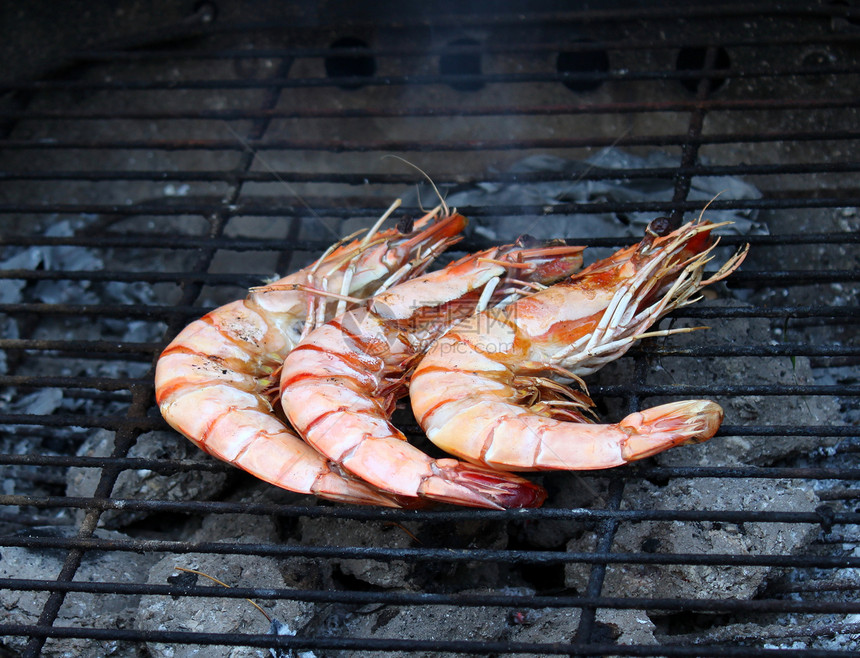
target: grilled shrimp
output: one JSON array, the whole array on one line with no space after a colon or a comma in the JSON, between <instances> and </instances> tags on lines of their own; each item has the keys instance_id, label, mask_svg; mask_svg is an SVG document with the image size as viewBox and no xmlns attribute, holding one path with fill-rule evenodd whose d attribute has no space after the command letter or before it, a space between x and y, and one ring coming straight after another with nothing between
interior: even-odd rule
<instances>
[{"instance_id":1,"label":"grilled shrimp","mask_svg":"<svg viewBox=\"0 0 860 658\"><path fill-rule=\"evenodd\" d=\"M440 217L438 208L410 226L378 232L385 215L363 238L335 244L314 264L264 287L253 289L246 298L218 308L186 327L164 350L157 363L155 378L157 404L168 423L206 452L282 488L344 502L397 506L399 501L343 472L300 439L276 414L269 399L275 373L285 357L309 328L330 318L356 296L363 297L424 270L435 256L455 241L467 222L458 213Z\"/></svg>"},{"instance_id":2,"label":"grilled shrimp","mask_svg":"<svg viewBox=\"0 0 860 658\"><path fill-rule=\"evenodd\" d=\"M310 333L285 359L281 373L281 404L291 423L306 441L345 469L382 490L403 496L412 496L470 506L495 508L539 506L546 497L544 490L526 480L449 459L433 459L406 441L405 436L389 422L397 399L405 394L410 367L431 342L457 321L485 307L509 300L525 287L542 287L539 282L551 282L567 276L581 266L581 248L556 245L533 248L521 241L514 245L494 248L462 259L441 270L405 282L373 297L368 306L349 312Z\"/></svg>"},{"instance_id":3,"label":"grilled shrimp","mask_svg":"<svg viewBox=\"0 0 860 658\"><path fill-rule=\"evenodd\" d=\"M682 444L707 440L717 431L722 419L722 409L712 401L698 400L671 403L636 413L613 425L590 424L583 413L591 403L586 395L561 384L556 379L577 380L623 354L639 338L682 331L645 332L666 313L696 300L692 297L703 287L726 277L739 266L746 254L746 246L706 280L702 271L716 244L709 236L720 225L697 220L663 237L654 232L655 219L643 241L593 265L564 281L521 299L502 310L488 310L464 321L435 343L415 369L409 389L414 415L432 442L444 450L468 461L503 470L581 470L613 467Z\"/></svg>"}]
</instances>

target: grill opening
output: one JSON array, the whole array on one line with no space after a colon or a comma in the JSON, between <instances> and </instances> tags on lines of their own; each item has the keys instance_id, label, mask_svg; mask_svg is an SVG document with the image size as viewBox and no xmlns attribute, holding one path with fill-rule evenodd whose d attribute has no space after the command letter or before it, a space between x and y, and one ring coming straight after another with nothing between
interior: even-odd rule
<instances>
[{"instance_id":1,"label":"grill opening","mask_svg":"<svg viewBox=\"0 0 860 658\"><path fill-rule=\"evenodd\" d=\"M715 7L618 3L575 11L552 4L355 7L338 2L289 3L251 15L239 2L116 11L97 7L86 21L22 9L4 33L6 71L0 86L0 460L3 476L0 497L0 653L17 656L344 655L850 656L858 651L858 355L858 39L855 8L849 3L722 4ZM747 242L752 248L742 268L696 303L673 313L660 328L706 326L710 329L644 341L587 380L600 416L608 422L661 402L702 397L720 402L727 416L715 438L609 471L530 474L550 492L544 508L524 510L390 510L333 504L278 489L206 456L166 425L154 403L153 370L158 353L189 322L267 279L308 265L334 240L368 225L398 196L405 200L391 224L436 202L432 188L392 153L427 171L448 201L471 219L465 238L442 261L525 234L586 245L589 261L638 241L647 223L659 215L675 226L699 215L726 222L715 262ZM437 456L404 405L393 418L417 446Z\"/></svg>"}]
</instances>

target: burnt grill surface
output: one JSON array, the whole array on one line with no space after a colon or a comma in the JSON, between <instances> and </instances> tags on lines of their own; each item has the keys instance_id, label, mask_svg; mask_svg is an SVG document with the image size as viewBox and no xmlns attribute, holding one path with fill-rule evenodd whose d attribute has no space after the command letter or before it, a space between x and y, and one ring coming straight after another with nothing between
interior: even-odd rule
<instances>
[{"instance_id":1,"label":"burnt grill surface","mask_svg":"<svg viewBox=\"0 0 860 658\"><path fill-rule=\"evenodd\" d=\"M167 8L138 33L72 46L0 83L0 296L3 490L0 494L0 637L9 655L268 655L268 646L299 655L626 655L647 656L856 655L860 635L857 395L860 18L852 2L651 6L612 4L591 11L535 6L351 9L336 3L300 3L252 17L228 3L199 3L188 16ZM535 474L551 493L543 509L496 512L447 508L402 512L332 505L272 488L200 454L163 422L153 401L153 365L160 351L186 323L270 276L304 267L335 239L372 222L394 198L407 194L406 215L434 201L421 176L388 153L418 164L450 198L519 186L555 190L546 202L537 195L459 206L473 223L458 253L514 239L519 229L603 250L636 242L642 216L689 221L707 204L704 190L724 191L705 212L739 220L721 239L728 249L751 243L747 263L705 300L673 314L661 327L709 325L710 330L645 341L589 380L590 391L608 421L661 401L697 397L717 399L728 413L715 439L608 472ZM432 451L405 410L395 417L419 445ZM277 630L246 598L284 625ZM547 157L546 167L523 168L521 163Z\"/></svg>"}]
</instances>

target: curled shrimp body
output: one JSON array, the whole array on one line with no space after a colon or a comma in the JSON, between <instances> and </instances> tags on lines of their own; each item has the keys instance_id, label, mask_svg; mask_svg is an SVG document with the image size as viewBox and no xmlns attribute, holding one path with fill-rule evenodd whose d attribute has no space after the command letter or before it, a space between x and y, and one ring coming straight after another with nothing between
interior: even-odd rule
<instances>
[{"instance_id":1,"label":"curled shrimp body","mask_svg":"<svg viewBox=\"0 0 860 658\"><path fill-rule=\"evenodd\" d=\"M366 297L382 286L421 272L437 254L456 240L467 221L457 213L439 218L436 210L411 225L378 233L379 223L361 239L334 245L315 264L261 288L254 289L246 298L218 308L183 329L158 359L155 378L157 404L168 423L206 452L282 488L344 502L397 506L399 501L348 475L300 439L277 415L269 399L276 370L307 328L330 318L353 296Z\"/></svg>"},{"instance_id":2,"label":"curled shrimp body","mask_svg":"<svg viewBox=\"0 0 860 658\"><path fill-rule=\"evenodd\" d=\"M430 343L457 321L488 305L501 303L534 281L548 282L568 275L581 265L580 247L558 246L531 248L519 243L468 256L438 271L413 279L372 298L367 307L349 312L312 332L285 360L281 374L281 403L290 421L305 440L348 471L383 490L396 494L471 506L494 508L539 506L547 496L543 489L521 478L445 458L435 460L407 442L405 436L389 422L396 400L406 394L406 381L412 365Z\"/></svg>"},{"instance_id":3,"label":"curled shrimp body","mask_svg":"<svg viewBox=\"0 0 860 658\"><path fill-rule=\"evenodd\" d=\"M676 445L707 440L717 431L722 419L722 408L705 400L675 402L632 414L615 425L590 424L581 411L590 405L590 399L547 376L576 380L622 354L640 337L674 333L670 331L646 333L648 328L666 313L691 302L702 287L726 277L744 260L746 249L741 250L707 280L702 271L716 244L709 236L720 225L701 221L688 224L663 237L649 233L642 242L597 262L563 282L523 298L502 310L490 310L465 320L434 344L414 371L409 391L415 416L431 441L447 452L475 463L503 470L595 469L612 467L656 453Z\"/></svg>"}]
</instances>

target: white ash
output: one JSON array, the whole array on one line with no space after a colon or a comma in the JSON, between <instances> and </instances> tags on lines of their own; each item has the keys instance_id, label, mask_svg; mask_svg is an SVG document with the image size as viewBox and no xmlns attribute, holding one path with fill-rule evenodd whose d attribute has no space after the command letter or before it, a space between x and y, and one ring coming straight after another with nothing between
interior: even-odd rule
<instances>
[{"instance_id":1,"label":"white ash","mask_svg":"<svg viewBox=\"0 0 860 658\"><path fill-rule=\"evenodd\" d=\"M10 279L9 285L0 286L0 299L5 303L88 304L153 304L155 299L152 287L142 281L133 283L77 281L64 279L60 273L58 280L45 280L32 283ZM29 389L6 387L1 394L9 413L46 417L60 412L96 416L123 415L129 405L120 392L99 397L76 396L59 388L44 388L31 393ZM75 340L112 339L122 343L157 341L164 329L159 323L122 319L103 318L95 325L90 317L46 316L27 338ZM144 375L151 365L148 358L137 362L132 359L84 359L36 351L25 355L16 374L124 378ZM116 266L103 257L104 251L82 247L59 245L4 249L0 269L22 268L57 272L100 271ZM4 452L15 454L58 454L57 448L38 435L33 435L26 425L0 425ZM15 477L22 472L36 472L30 467L11 467L3 484L5 492L29 495L47 493L30 479ZM73 220L54 220L44 232L48 237L70 237L86 230L97 217L84 215ZM65 447L77 445L76 438L93 431L85 428L70 427L54 433L74 438ZM11 318L2 318L3 335L10 338L19 338L18 324ZM61 479L65 474L62 468L41 467L38 471L43 480ZM0 355L0 374L7 372L7 354ZM125 270L135 259L127 257L122 261ZM147 267L151 267L151 254L147 254Z\"/></svg>"},{"instance_id":2,"label":"white ash","mask_svg":"<svg viewBox=\"0 0 860 658\"><path fill-rule=\"evenodd\" d=\"M247 600L239 598L221 598L179 597L148 595L141 598L136 627L142 630L186 631L204 633L240 633L257 634L266 633L272 623ZM260 556L188 553L166 556L151 568L147 580L149 584L167 584L183 573L177 567L196 570L215 578L232 587L287 588L277 559ZM277 542L274 525L265 518L243 515L214 515L207 518L200 529L193 536L191 541L233 543ZM248 647L209 645L166 645L158 643L147 643L152 658L265 658L270 655L267 650ZM303 628L311 618L314 605L300 601L279 600L273 601L256 601L268 614L293 631ZM217 586L204 576L186 573L181 577L198 586Z\"/></svg>"},{"instance_id":3,"label":"white ash","mask_svg":"<svg viewBox=\"0 0 860 658\"><path fill-rule=\"evenodd\" d=\"M66 448L77 443L86 432L85 428L69 427L55 430L47 437L25 425L0 425L0 453L10 455L63 455ZM33 466L12 464L3 468L0 489L4 495L38 496L57 495L63 492L57 488L65 475L65 468L58 466ZM15 389L4 390L3 401L9 413L49 416L58 409L62 409L67 402L62 389L48 388L39 390L17 397ZM47 512L34 507L8 506L8 514L30 514L45 519L44 523L54 523L59 527L73 523L74 510L66 507ZM13 523L2 523L3 530L12 531L20 527Z\"/></svg>"},{"instance_id":4,"label":"white ash","mask_svg":"<svg viewBox=\"0 0 860 658\"><path fill-rule=\"evenodd\" d=\"M43 252L36 248L31 248L19 252L7 258L0 261L0 270L23 269L34 270L43 262L44 256ZM26 281L17 279L4 279L3 285L0 288L0 303L5 304L20 303L22 300L22 292L26 285Z\"/></svg>"},{"instance_id":5,"label":"white ash","mask_svg":"<svg viewBox=\"0 0 860 658\"><path fill-rule=\"evenodd\" d=\"M129 628L133 626L141 596L132 594L94 594L70 592L66 596L58 616L57 625L81 628ZM75 581L92 582L125 583L139 582L140 574L145 573L157 559L157 555L115 551L101 552L88 551L84 556L75 577ZM43 550L18 547L0 547L0 578L51 580L58 576L66 554L64 550L48 549ZM72 638L56 638L46 643L41 655L51 658L101 658L105 656L137 656L135 645L116 640L96 640ZM36 624L49 592L6 589L0 589L0 607L5 613L4 622L12 624ZM74 530L55 527L34 528L26 533L35 536L75 536ZM5 636L2 640L2 647L15 652L24 650L28 637ZM115 540L128 538L120 533L99 530L94 535L99 538Z\"/></svg>"},{"instance_id":6,"label":"white ash","mask_svg":"<svg viewBox=\"0 0 860 658\"><path fill-rule=\"evenodd\" d=\"M396 606L386 607L369 614L353 614L347 622L345 635L349 637L372 638L393 638L405 640L488 640L501 637L511 625L508 619L508 611L503 608L477 606L432 605L416 607ZM434 651L387 652L393 658L434 658L459 655ZM347 653L335 654L346 657Z\"/></svg>"},{"instance_id":7,"label":"white ash","mask_svg":"<svg viewBox=\"0 0 860 658\"><path fill-rule=\"evenodd\" d=\"M581 617L580 609L574 608L516 609L506 610L506 617L507 625L496 639L510 642L543 644L549 642L573 643L578 629ZM543 654L516 654L536 658L542 658Z\"/></svg>"},{"instance_id":8,"label":"white ash","mask_svg":"<svg viewBox=\"0 0 860 658\"><path fill-rule=\"evenodd\" d=\"M809 524L748 522L741 525L711 521L678 523L673 522L648 521L620 525L613 544L613 552L626 553L653 552L663 554L789 555L804 547L817 534L818 526ZM812 512L818 504L817 498L798 481L786 480L772 481L753 479L745 481L732 480L730 486L721 478L677 479L662 487L643 481L628 484L625 488L624 509L733 510L764 508L769 511ZM769 567L683 564L623 564L608 564L602 594L606 596L656 598L723 598L728 591L736 599L752 599L769 572ZM590 565L569 564L566 568L566 585L584 592L590 572ZM594 537L587 534L567 544L569 552L593 551Z\"/></svg>"},{"instance_id":9,"label":"white ash","mask_svg":"<svg viewBox=\"0 0 860 658\"><path fill-rule=\"evenodd\" d=\"M10 317L0 317L0 334L9 339L16 339L20 338L17 324ZM0 375L6 375L8 372L8 362L5 350L0 352ZM12 397L10 389L4 387L0 394L0 398L3 402L8 403Z\"/></svg>"},{"instance_id":10,"label":"white ash","mask_svg":"<svg viewBox=\"0 0 860 658\"><path fill-rule=\"evenodd\" d=\"M29 287L25 281L10 280L0 293L0 303L16 303L36 301L48 304L153 304L156 299L151 285L141 281L126 283L113 281L93 282L86 280L69 280L61 277L57 280L42 280ZM12 255L0 261L0 269L42 269L56 272L103 271L115 265L112 259L102 257L103 250L74 246L58 245L54 246L37 246L24 249L4 250ZM92 216L83 216L73 221L63 220L51 223L45 231L46 237L72 237L85 230L96 218ZM103 318L109 324L113 323L121 341L131 341L132 337L123 333L130 322ZM73 326L81 321L89 330L88 338L92 338L92 322L86 319L66 318L63 324ZM136 262L136 255L125 253L121 261L122 269L127 269ZM163 330L148 323L152 329L145 340L157 340ZM140 256L147 267L151 267L151 253ZM134 331L140 333L139 327L135 327Z\"/></svg>"},{"instance_id":11,"label":"white ash","mask_svg":"<svg viewBox=\"0 0 860 658\"><path fill-rule=\"evenodd\" d=\"M608 503L609 497L608 492L609 480L597 478L589 473L565 472L544 473L542 477L537 473L529 473L529 478L536 481L540 478L540 482L548 491L548 499L544 506L564 510L598 508L605 507ZM564 550L567 543L573 538L580 536L590 528L593 522L581 520L545 519L531 519L521 527L518 523L509 527L508 532L518 541L531 548L539 550Z\"/></svg>"},{"instance_id":12,"label":"white ash","mask_svg":"<svg viewBox=\"0 0 860 658\"><path fill-rule=\"evenodd\" d=\"M302 545L316 545L366 547L403 548L412 546L412 539L403 528L395 524L374 523L345 519L322 518L302 518L299 522ZM364 559L343 559L334 561L343 572L359 580L374 586L386 588L404 588L413 566L402 560L394 560L382 563L377 561Z\"/></svg>"},{"instance_id":13,"label":"white ash","mask_svg":"<svg viewBox=\"0 0 860 658\"><path fill-rule=\"evenodd\" d=\"M49 415L53 413L61 407L64 398L62 389L56 388L44 388L32 393L26 394L12 401L9 407L10 413L16 413L32 415Z\"/></svg>"},{"instance_id":14,"label":"white ash","mask_svg":"<svg viewBox=\"0 0 860 658\"><path fill-rule=\"evenodd\" d=\"M10 257L0 261L0 269L33 269L39 264L41 257L38 251L34 249L29 249L18 253ZM22 299L22 292L26 285L25 280L5 279L0 287L0 304L9 304L20 303ZM16 339L20 337L17 323L10 317L3 315L0 319L0 335L8 339ZM5 375L7 371L7 359L5 350L0 352L0 375ZM0 393L4 402L8 404L13 397L11 388L6 388Z\"/></svg>"},{"instance_id":15,"label":"white ash","mask_svg":"<svg viewBox=\"0 0 860 658\"><path fill-rule=\"evenodd\" d=\"M56 280L45 280L29 285L24 281L11 280L0 291L2 303L91 304L115 303L120 304L152 304L155 298L149 285L141 282L126 285L115 282L76 281L60 278ZM137 321L103 319L99 326L86 317L61 317L45 318L28 338L93 340L100 337L94 334L94 327L111 329L111 335L102 338L115 338L120 342L158 341L164 329L156 324ZM92 270L99 271L106 269L106 263L97 250L81 247L60 245L31 247L26 249L5 249L3 254L12 254L0 262L0 269L22 268L61 272ZM135 363L129 360L86 360L35 353L26 357L25 366L18 368L22 373L93 377L97 376L118 377L141 375L149 368L149 363ZM62 390L50 389L31 394L9 387L3 393L15 413L45 415L61 411L81 411L94 415L105 415L126 410L123 402L109 403L88 399L62 398ZM96 218L84 215L74 220L62 220L51 223L44 233L50 237L70 237L87 228ZM10 318L4 318L4 336L12 338L19 337L17 324ZM20 426L8 426L1 429L15 434ZM6 357L4 353L0 367L0 372L6 373ZM59 404L54 403L60 394Z\"/></svg>"},{"instance_id":16,"label":"white ash","mask_svg":"<svg viewBox=\"0 0 860 658\"><path fill-rule=\"evenodd\" d=\"M506 241L525 232L538 238L575 237L583 238L616 236L641 237L644 229L655 216L653 212L628 213L621 216L617 213L559 214L553 211L554 205L611 202L670 202L674 194L674 180L670 178L620 180L616 179L584 180L584 173L649 168L678 168L678 158L659 151L653 151L643 158L615 148L608 148L583 161L568 160L549 155L530 156L512 165L505 173L514 175L551 172L564 174L567 180L544 182L481 182L471 186L451 188L446 196L446 202L450 207L543 206L552 216L552 222L536 217L532 219L515 218L473 219L474 231L490 241ZM716 176L692 178L689 200L707 202L719 195L720 200L743 199L759 199L762 195L754 186L736 177ZM739 234L767 233L767 227L757 220L757 211L748 209L709 210L705 215L712 222L730 221L734 224L725 230ZM418 199L406 196L407 205L417 204ZM427 203L428 193L425 187L420 196Z\"/></svg>"},{"instance_id":17,"label":"white ash","mask_svg":"<svg viewBox=\"0 0 860 658\"><path fill-rule=\"evenodd\" d=\"M612 632L614 642L621 645L654 645L658 644L654 634L656 628L646 611L633 609L599 609L596 614L596 621L601 624Z\"/></svg>"},{"instance_id":18,"label":"white ash","mask_svg":"<svg viewBox=\"0 0 860 658\"><path fill-rule=\"evenodd\" d=\"M530 644L561 643L573 643L580 623L580 610L576 608L543 608L539 609L511 607L430 605L409 607L386 606L369 610L361 610L350 617L345 626L349 637L388 638L426 640L477 640L489 642L506 642ZM657 643L653 635L654 625L643 610L598 610L595 621L609 637L600 639L627 645L631 644L652 645ZM474 654L453 653L433 651L408 651L389 654L401 658L420 656L424 658L452 658ZM462 593L479 595L492 593L482 590L472 591ZM545 655L525 653L519 655L535 658ZM346 655L333 652L332 656Z\"/></svg>"},{"instance_id":19,"label":"white ash","mask_svg":"<svg viewBox=\"0 0 860 658\"><path fill-rule=\"evenodd\" d=\"M547 608L539 609L508 607L428 605L409 607L385 606L356 612L346 623L346 635L351 637L417 640L509 642L529 644L560 643L573 643L580 623L580 610L576 608ZM596 621L610 636L604 640L626 645L653 645L657 643L653 635L654 625L644 611L603 609L597 612ZM474 654L433 651L390 652L396 658L452 658ZM544 654L516 654L531 658L538 658ZM463 593L478 595L490 593L486 591L471 591ZM332 656L346 656L346 653L331 653Z\"/></svg>"},{"instance_id":20,"label":"white ash","mask_svg":"<svg viewBox=\"0 0 860 658\"><path fill-rule=\"evenodd\" d=\"M289 649L278 649L270 648L269 651L271 658L316 658L316 654L311 651L300 651L296 652ZM276 619L272 619L268 634L278 636L289 636L291 637L296 635L296 631L286 624Z\"/></svg>"},{"instance_id":21,"label":"white ash","mask_svg":"<svg viewBox=\"0 0 860 658\"><path fill-rule=\"evenodd\" d=\"M4 395L8 413L47 416L62 407L64 401L63 390L56 388L44 388L16 398L13 390L7 391ZM57 454L56 449L47 449L43 444L41 437L28 431L29 427L22 425L0 425L0 451L4 454L24 455L33 454ZM2 483L3 493L10 494L36 495L48 493L32 478L22 477L25 473L32 474L38 471L33 467L12 465L4 469ZM46 467L37 472L54 474L60 477L63 469Z\"/></svg>"},{"instance_id":22,"label":"white ash","mask_svg":"<svg viewBox=\"0 0 860 658\"><path fill-rule=\"evenodd\" d=\"M146 469L124 469L119 475L111 494L113 498L170 501L205 500L215 498L223 489L228 477L226 473L189 469L162 475ZM201 461L210 459L187 440L173 432L153 431L140 436L128 452L127 457L157 460L174 459ZM66 495L70 497L92 497L100 477L101 468L68 468ZM76 453L80 456L104 457L112 454L114 447L114 433L107 430L98 430L87 438ZM98 522L105 527L120 528L148 517L153 512L119 509L103 511ZM77 510L78 522L83 518L84 510Z\"/></svg>"},{"instance_id":23,"label":"white ash","mask_svg":"<svg viewBox=\"0 0 860 658\"><path fill-rule=\"evenodd\" d=\"M49 271L69 271L100 270L104 269L104 262L90 249L72 246L55 246L51 247L31 247L26 260L38 262L27 267L34 269L40 266ZM78 304L99 302L98 296L90 290L90 281L55 281L45 280L36 282L32 295L35 299L48 304L73 303ZM75 230L83 227L85 221L72 222L68 220L63 220L50 225L44 234L49 237L70 237L75 234Z\"/></svg>"},{"instance_id":24,"label":"white ash","mask_svg":"<svg viewBox=\"0 0 860 658\"><path fill-rule=\"evenodd\" d=\"M190 191L190 185L184 184L175 185L171 183L164 186L163 191L164 196L169 197L183 197L188 195Z\"/></svg>"}]
</instances>

